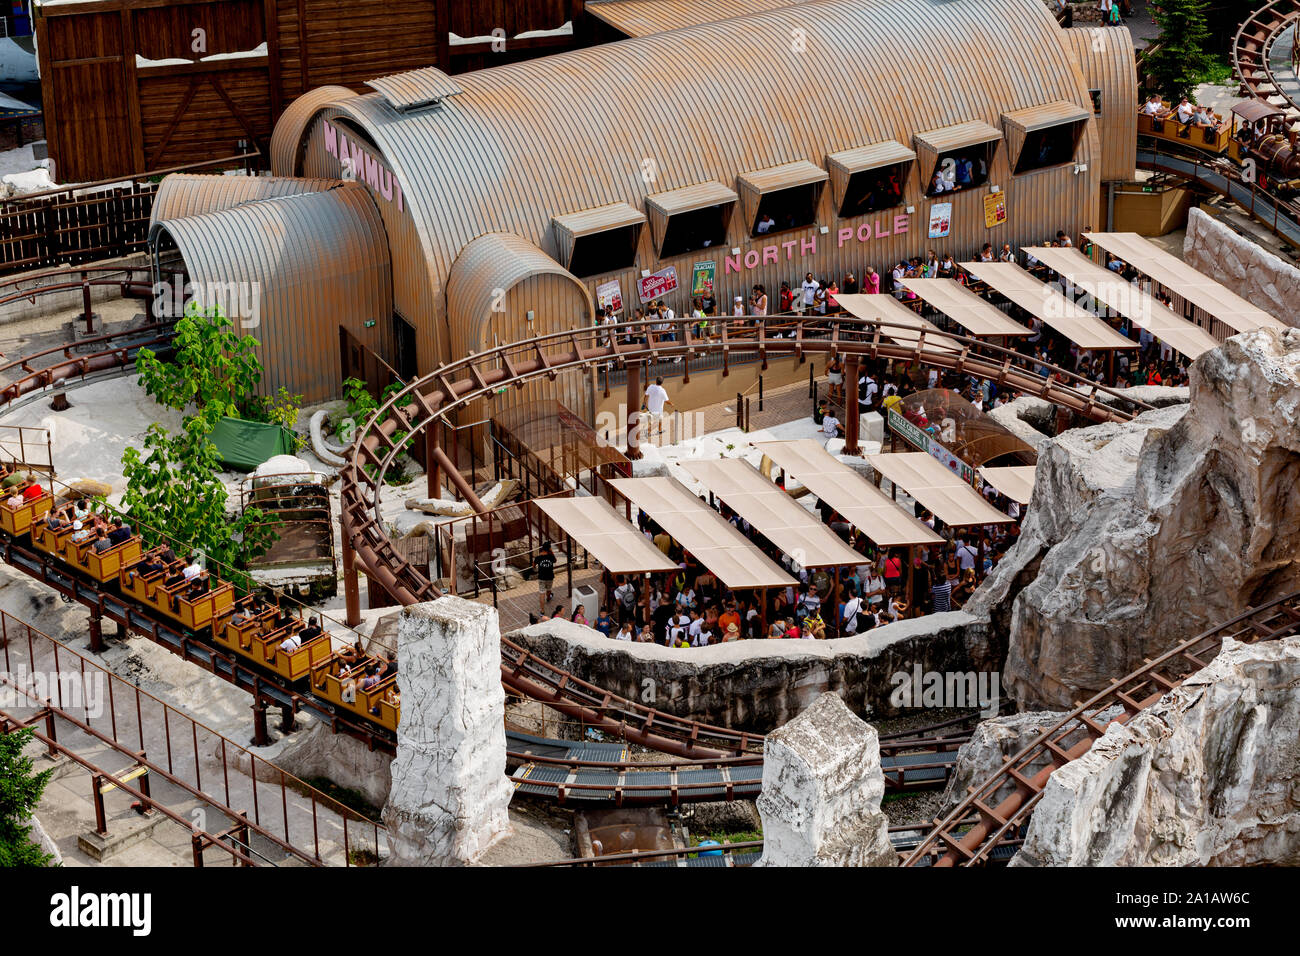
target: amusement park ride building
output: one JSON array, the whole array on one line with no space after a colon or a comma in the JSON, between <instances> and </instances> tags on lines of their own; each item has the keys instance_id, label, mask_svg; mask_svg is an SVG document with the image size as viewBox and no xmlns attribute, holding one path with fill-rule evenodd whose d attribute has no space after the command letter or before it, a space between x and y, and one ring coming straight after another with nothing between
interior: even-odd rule
<instances>
[{"instance_id":1,"label":"amusement park ride building","mask_svg":"<svg viewBox=\"0 0 1300 956\"><path fill-rule=\"evenodd\" d=\"M314 402L338 393L342 349L360 349L405 377L499 343L591 325L600 290L617 281L625 318L639 305L638 282L673 268L677 276L648 294L688 312L694 264L712 261L720 305L762 283L774 302L781 282L879 269L931 247L967 259L984 244L1036 245L1062 228L1072 235L1098 224L1102 181L1130 178L1135 156L1133 51L1125 31L1062 31L1040 0L819 0L617 42L453 77L431 68L375 80L364 96L333 86L308 92L287 108L272 137L272 174L311 183L252 196L236 177L176 177L155 208L150 246L164 271L182 260L192 281L257 283L267 389L284 385ZM861 215L839 215L854 176L884 161L906 176L900 203ZM926 188L948 152L993 144L988 179L983 185L928 198ZM537 381L493 401L514 404L555 397L583 417L593 413L594 384L588 372ZM721 241L679 255L663 247L674 216L715 206L726 227ZM800 228L758 234L755 224L765 194L802 189L812 221ZM1016 174L1018 154L1037 129L1065 126L1074 148L1067 162ZM351 196L363 188L377 215L357 216Z\"/></svg>"}]
</instances>

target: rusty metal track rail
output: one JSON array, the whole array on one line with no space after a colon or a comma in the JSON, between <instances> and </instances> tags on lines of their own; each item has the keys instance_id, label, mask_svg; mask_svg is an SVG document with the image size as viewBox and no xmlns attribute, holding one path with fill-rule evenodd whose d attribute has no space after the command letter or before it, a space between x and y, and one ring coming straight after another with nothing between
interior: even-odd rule
<instances>
[{"instance_id":1,"label":"rusty metal track rail","mask_svg":"<svg viewBox=\"0 0 1300 956\"><path fill-rule=\"evenodd\" d=\"M1209 663L1227 637L1246 643L1271 640L1300 632L1300 591L1274 600L1181 643L1123 678L1115 679L1110 686L1077 707L1002 764L998 772L972 788L958 806L935 825L907 859L905 865L968 866L988 864L994 849L1023 838L1023 831L1053 771L1086 753L1111 723L1125 723ZM970 826L967 819L974 814L979 821Z\"/></svg>"},{"instance_id":2,"label":"rusty metal track rail","mask_svg":"<svg viewBox=\"0 0 1300 956\"><path fill-rule=\"evenodd\" d=\"M725 362L734 353L755 352L764 363L770 355L845 354L918 363L980 377L1045 399L1095 421L1125 421L1149 407L1060 368L1049 367L1048 377L1033 373L1027 356L978 339L947 332L943 336L956 347L927 341L927 332L897 323L838 317L774 317L722 320L718 334L700 339L684 317L671 323L675 339L668 341L660 323L640 321L554 333L470 355L414 382L390 398L366 424L341 475L341 518L345 549L351 549L368 574L400 604L408 605L440 596L429 577L406 560L390 542L379 510L385 472L408 439L393 441L396 432L414 435L475 398L537 378L597 366L720 352ZM695 758L715 757L754 750L760 738L675 717L606 692L538 658L513 642L502 640L502 681L514 692L546 703L564 714L653 749ZM900 344L887 337L899 333L911 341Z\"/></svg>"},{"instance_id":3,"label":"rusty metal track rail","mask_svg":"<svg viewBox=\"0 0 1300 956\"><path fill-rule=\"evenodd\" d=\"M1283 98L1292 108L1300 109L1300 105L1274 73L1268 54L1272 45L1283 31L1293 24L1300 30L1300 0L1273 0L1251 14L1240 26L1232 45L1233 66L1243 86L1254 96L1266 101L1275 96ZM1262 88L1271 86L1271 91Z\"/></svg>"},{"instance_id":4,"label":"rusty metal track rail","mask_svg":"<svg viewBox=\"0 0 1300 956\"><path fill-rule=\"evenodd\" d=\"M44 389L61 380L84 379L94 373L128 367L133 364L140 349L147 347L161 353L170 348L174 335L171 324L150 324L39 351L0 367L0 375L16 369L26 373L0 389L0 407L9 405L24 395ZM45 367L37 368L31 363L50 356L63 356ZM91 348L95 350L85 354L74 354L74 349Z\"/></svg>"}]
</instances>

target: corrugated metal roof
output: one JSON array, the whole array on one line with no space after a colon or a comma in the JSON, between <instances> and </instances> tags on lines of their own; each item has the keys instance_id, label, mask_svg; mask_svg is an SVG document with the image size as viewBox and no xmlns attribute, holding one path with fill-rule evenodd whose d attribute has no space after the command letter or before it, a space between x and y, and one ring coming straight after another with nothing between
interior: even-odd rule
<instances>
[{"instance_id":1,"label":"corrugated metal roof","mask_svg":"<svg viewBox=\"0 0 1300 956\"><path fill-rule=\"evenodd\" d=\"M941 521L954 528L988 524L1009 523L1014 520L996 509L959 476L927 452L866 455L869 464L887 479L909 494Z\"/></svg>"},{"instance_id":2,"label":"corrugated metal roof","mask_svg":"<svg viewBox=\"0 0 1300 956\"><path fill-rule=\"evenodd\" d=\"M915 160L915 151L894 140L890 140L829 154L826 158L828 167L841 169L848 175L859 172L908 161Z\"/></svg>"},{"instance_id":3,"label":"corrugated metal roof","mask_svg":"<svg viewBox=\"0 0 1300 956\"><path fill-rule=\"evenodd\" d=\"M740 589L789 586L796 582L719 514L672 479L665 477L612 479L609 483L636 506L651 516L678 544L718 577L727 588Z\"/></svg>"},{"instance_id":4,"label":"corrugated metal roof","mask_svg":"<svg viewBox=\"0 0 1300 956\"><path fill-rule=\"evenodd\" d=\"M684 469L802 567L809 568L856 565L864 560L862 555L847 545L815 515L809 511L742 459L681 460Z\"/></svg>"},{"instance_id":5,"label":"corrugated metal roof","mask_svg":"<svg viewBox=\"0 0 1300 956\"><path fill-rule=\"evenodd\" d=\"M1027 132L1064 124L1089 120L1092 115L1091 110L1086 110L1074 103L1061 100L1056 100L1048 103L1003 113L1003 122L1023 132Z\"/></svg>"},{"instance_id":6,"label":"corrugated metal roof","mask_svg":"<svg viewBox=\"0 0 1300 956\"><path fill-rule=\"evenodd\" d=\"M1109 307L1192 360L1217 346L1218 342L1208 331L1176 314L1151 295L1112 271L1097 264L1076 249L1055 247L1027 247L1025 251L1034 256L1099 302Z\"/></svg>"},{"instance_id":7,"label":"corrugated metal roof","mask_svg":"<svg viewBox=\"0 0 1300 956\"><path fill-rule=\"evenodd\" d=\"M676 571L677 565L601 497L579 498L538 498L533 503L599 561L607 571L613 574L631 574Z\"/></svg>"},{"instance_id":8,"label":"corrugated metal roof","mask_svg":"<svg viewBox=\"0 0 1300 956\"><path fill-rule=\"evenodd\" d=\"M1091 126L1098 136L1100 150L1093 155L1093 165L1097 167L1102 182L1133 179L1136 161L1138 84L1137 74L1132 66L1135 56L1130 30L1097 26L1075 28L1058 31L1059 39L1077 56L1085 85L1100 92L1101 114L1095 114Z\"/></svg>"},{"instance_id":9,"label":"corrugated metal roof","mask_svg":"<svg viewBox=\"0 0 1300 956\"><path fill-rule=\"evenodd\" d=\"M962 262L961 267L1083 349L1136 349L1138 343L1120 334L1095 315L1062 294L1059 288L1042 282L1015 263Z\"/></svg>"},{"instance_id":10,"label":"corrugated metal roof","mask_svg":"<svg viewBox=\"0 0 1300 956\"><path fill-rule=\"evenodd\" d=\"M159 186L151 211L151 226L160 221L184 218L227 209L245 202L328 190L340 184L340 180L288 177L177 173L166 176Z\"/></svg>"},{"instance_id":11,"label":"corrugated metal roof","mask_svg":"<svg viewBox=\"0 0 1300 956\"><path fill-rule=\"evenodd\" d=\"M297 98L287 106L273 129L270 144L270 166L274 176L293 176L298 173L304 150L307 131L312 119L318 111L335 101L356 96L353 91L343 86L327 85L310 90Z\"/></svg>"},{"instance_id":12,"label":"corrugated metal roof","mask_svg":"<svg viewBox=\"0 0 1300 956\"><path fill-rule=\"evenodd\" d=\"M801 160L765 169L742 173L737 179L743 188L747 188L759 194L827 181L829 175L825 170L810 162Z\"/></svg>"},{"instance_id":13,"label":"corrugated metal roof","mask_svg":"<svg viewBox=\"0 0 1300 956\"><path fill-rule=\"evenodd\" d=\"M448 97L458 95L463 92L456 80L435 66L390 75L367 81L366 85L378 91L393 109L402 112L439 104Z\"/></svg>"},{"instance_id":14,"label":"corrugated metal roof","mask_svg":"<svg viewBox=\"0 0 1300 956\"><path fill-rule=\"evenodd\" d=\"M303 393L306 403L320 401L337 393L339 369L334 363L319 361L319 356L337 353L341 324L365 341L364 322L382 323L385 333L392 314L391 264L382 220L368 189L357 183L345 183L325 191L251 201L218 211L157 223L150 229L151 248L166 234L174 241L184 261L190 281L196 288L232 292L257 310L254 323L241 316L240 330L257 338L265 371L260 391L273 392L282 385ZM237 309L224 309L233 318Z\"/></svg>"},{"instance_id":15,"label":"corrugated metal roof","mask_svg":"<svg viewBox=\"0 0 1300 956\"><path fill-rule=\"evenodd\" d=\"M722 20L798 5L799 0L671 0L587 0L586 11L628 36L639 37Z\"/></svg>"},{"instance_id":16,"label":"corrugated metal roof","mask_svg":"<svg viewBox=\"0 0 1300 956\"><path fill-rule=\"evenodd\" d=\"M1272 316L1144 238L1134 233L1109 233L1094 232L1086 234L1089 239L1113 253L1169 290L1239 332L1265 327L1283 330L1288 327Z\"/></svg>"},{"instance_id":17,"label":"corrugated metal roof","mask_svg":"<svg viewBox=\"0 0 1300 956\"><path fill-rule=\"evenodd\" d=\"M989 302L954 279L938 279L904 278L904 287L914 292L922 299L975 336L1020 336L1030 334L1030 329L1015 321Z\"/></svg>"},{"instance_id":18,"label":"corrugated metal roof","mask_svg":"<svg viewBox=\"0 0 1300 956\"><path fill-rule=\"evenodd\" d=\"M940 543L943 539L931 529L906 512L887 495L856 471L830 455L819 442L809 439L754 443L754 447L820 499L832 507L861 533L881 547Z\"/></svg>"},{"instance_id":19,"label":"corrugated metal roof","mask_svg":"<svg viewBox=\"0 0 1300 956\"><path fill-rule=\"evenodd\" d=\"M964 147L977 145L1002 139L1002 132L987 122L972 120L945 127L916 133L914 138L918 152L924 149L936 155Z\"/></svg>"}]
</instances>

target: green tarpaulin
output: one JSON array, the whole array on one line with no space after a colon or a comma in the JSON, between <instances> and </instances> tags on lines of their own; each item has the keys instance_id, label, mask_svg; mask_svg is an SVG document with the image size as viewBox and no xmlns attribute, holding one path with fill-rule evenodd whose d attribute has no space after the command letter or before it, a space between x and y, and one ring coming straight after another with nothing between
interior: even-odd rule
<instances>
[{"instance_id":1,"label":"green tarpaulin","mask_svg":"<svg viewBox=\"0 0 1300 956\"><path fill-rule=\"evenodd\" d=\"M273 456L292 453L295 447L293 433L282 426L223 417L208 436L216 446L224 464L231 468L249 472Z\"/></svg>"}]
</instances>

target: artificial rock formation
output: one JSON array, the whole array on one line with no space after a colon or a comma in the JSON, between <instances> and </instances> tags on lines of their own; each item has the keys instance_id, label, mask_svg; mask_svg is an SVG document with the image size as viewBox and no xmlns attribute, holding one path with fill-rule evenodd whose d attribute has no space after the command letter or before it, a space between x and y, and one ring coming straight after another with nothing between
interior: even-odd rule
<instances>
[{"instance_id":1,"label":"artificial rock formation","mask_svg":"<svg viewBox=\"0 0 1300 956\"><path fill-rule=\"evenodd\" d=\"M1292 327L1300 324L1300 269L1235 231L1199 209L1193 208L1189 213L1184 249L1184 259L1194 268L1228 287L1251 303Z\"/></svg>"},{"instance_id":2,"label":"artificial rock formation","mask_svg":"<svg viewBox=\"0 0 1300 956\"><path fill-rule=\"evenodd\" d=\"M888 839L888 821L880 809L884 788L877 731L850 712L838 695L824 693L803 713L765 738L762 786L757 805L763 821L764 849L759 866L894 866L899 860Z\"/></svg>"},{"instance_id":3,"label":"artificial rock formation","mask_svg":"<svg viewBox=\"0 0 1300 956\"><path fill-rule=\"evenodd\" d=\"M1002 716L982 721L975 727L970 739L959 748L953 770L943 795L940 818L950 812L965 798L969 787L977 786L997 773L1007 760L1035 741L1039 736L1059 722L1064 714L1052 711L1035 711L1012 715ZM985 801L994 807L1015 785L1009 781L1006 790Z\"/></svg>"},{"instance_id":4,"label":"artificial rock formation","mask_svg":"<svg viewBox=\"0 0 1300 956\"><path fill-rule=\"evenodd\" d=\"M1033 814L1024 844L1012 865L1300 865L1300 707L1300 637L1253 645L1229 641L1211 664L1124 725L1113 725L1085 755L1054 772Z\"/></svg>"},{"instance_id":5,"label":"artificial rock formation","mask_svg":"<svg viewBox=\"0 0 1300 956\"><path fill-rule=\"evenodd\" d=\"M1003 686L1024 707L1070 707L1169 647L1276 596L1300 588L1300 510L1290 502L1300 477L1300 331L1261 330L1233 337L1192 365L1190 404L1148 412L1133 422L1069 430L1041 447L1035 494L1018 543L983 587L990 594L1006 592L1005 584L1036 564L1035 578L1014 596ZM982 602L976 599L966 610L981 613Z\"/></svg>"},{"instance_id":6,"label":"artificial rock formation","mask_svg":"<svg viewBox=\"0 0 1300 956\"><path fill-rule=\"evenodd\" d=\"M391 860L396 865L452 865L470 863L511 830L507 812L511 791L505 772L504 694L500 680L499 622L495 608L449 596L403 609L398 628L398 656L402 693L402 717L398 727L397 754L391 765L392 785L382 815L389 832Z\"/></svg>"}]
</instances>

